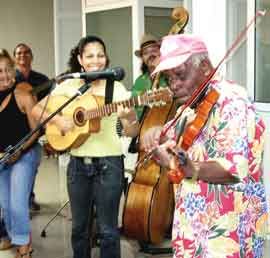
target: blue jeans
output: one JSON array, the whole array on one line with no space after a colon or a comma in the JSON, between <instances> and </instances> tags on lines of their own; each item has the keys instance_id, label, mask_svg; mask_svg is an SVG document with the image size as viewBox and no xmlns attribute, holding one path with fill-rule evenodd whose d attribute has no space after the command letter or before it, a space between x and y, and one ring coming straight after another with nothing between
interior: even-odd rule
<instances>
[{"instance_id":1,"label":"blue jeans","mask_svg":"<svg viewBox=\"0 0 270 258\"><path fill-rule=\"evenodd\" d=\"M1 207L0 208L0 239L9 237L7 235L7 234L4 222L3 215L3 213L2 215L3 211Z\"/></svg>"},{"instance_id":2,"label":"blue jeans","mask_svg":"<svg viewBox=\"0 0 270 258\"><path fill-rule=\"evenodd\" d=\"M31 190L36 171L37 162L39 162L39 158L35 146L22 155L20 159L11 165L0 165L0 205L3 209L4 215L4 220L6 228L8 235L14 245L24 245L29 243L31 230L29 212L29 197Z\"/></svg>"},{"instance_id":3,"label":"blue jeans","mask_svg":"<svg viewBox=\"0 0 270 258\"><path fill-rule=\"evenodd\" d=\"M91 235L91 231L93 219L93 206L95 206L96 219L98 232L100 237L100 258L120 258L121 254L120 249L120 234L118 230L118 215L120 199L123 187L124 172L122 155L113 157L92 158L92 161L87 162L82 158L72 157L68 166L67 175L67 179L68 191L72 215L72 239L71 239L74 256L74 258L87 258L91 257L91 252L90 239L94 237Z\"/></svg>"},{"instance_id":4,"label":"blue jeans","mask_svg":"<svg viewBox=\"0 0 270 258\"><path fill-rule=\"evenodd\" d=\"M35 196L34 190L36 175L37 175L39 166L41 161L42 151L42 146L38 143L36 143L35 148L34 148L37 153L37 157L36 157L39 162L37 162L37 165L35 175L33 182L31 191L29 201L30 208L31 208L31 204L33 200L34 202Z\"/></svg>"}]
</instances>

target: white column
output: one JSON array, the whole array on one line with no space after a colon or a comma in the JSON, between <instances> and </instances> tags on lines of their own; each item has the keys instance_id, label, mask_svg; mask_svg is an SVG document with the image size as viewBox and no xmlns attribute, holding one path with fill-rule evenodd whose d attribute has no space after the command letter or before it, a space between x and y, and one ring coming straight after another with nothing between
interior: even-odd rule
<instances>
[{"instance_id":1,"label":"white column","mask_svg":"<svg viewBox=\"0 0 270 258\"><path fill-rule=\"evenodd\" d=\"M134 0L132 4L132 41L133 45L132 46L132 53L139 48L139 44L141 36L144 34L144 6L143 1L138 0ZM140 60L134 54L133 56L133 83L138 76L139 76L140 72Z\"/></svg>"}]
</instances>

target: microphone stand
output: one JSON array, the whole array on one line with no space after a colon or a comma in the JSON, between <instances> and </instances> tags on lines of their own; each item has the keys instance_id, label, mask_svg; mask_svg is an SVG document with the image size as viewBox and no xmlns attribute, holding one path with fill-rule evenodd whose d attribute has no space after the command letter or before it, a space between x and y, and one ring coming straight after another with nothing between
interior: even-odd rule
<instances>
[{"instance_id":1,"label":"microphone stand","mask_svg":"<svg viewBox=\"0 0 270 258\"><path fill-rule=\"evenodd\" d=\"M49 121L57 114L61 111L70 103L77 97L83 95L91 86L91 84L90 83L86 83L79 88L77 92L62 105L54 112L47 117L43 122L39 123L39 124L36 128L31 131L19 141L16 145L12 146L11 145L7 147L7 148L4 155L1 157L0 161L0 165L2 164L4 165L7 160L11 157L17 153L22 150L23 146L24 143L34 134L38 131Z\"/></svg>"}]
</instances>

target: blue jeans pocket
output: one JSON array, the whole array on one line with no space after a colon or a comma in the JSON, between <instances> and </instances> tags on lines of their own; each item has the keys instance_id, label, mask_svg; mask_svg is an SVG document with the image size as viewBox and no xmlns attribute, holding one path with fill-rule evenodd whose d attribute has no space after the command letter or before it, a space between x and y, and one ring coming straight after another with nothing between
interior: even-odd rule
<instances>
[{"instance_id":1,"label":"blue jeans pocket","mask_svg":"<svg viewBox=\"0 0 270 258\"><path fill-rule=\"evenodd\" d=\"M121 187L122 189L123 183L123 179L124 173L123 162L122 157L116 156L113 156L109 157L105 157L100 160L99 168L99 172L101 176L101 180L106 184L108 184L112 187Z\"/></svg>"},{"instance_id":2,"label":"blue jeans pocket","mask_svg":"<svg viewBox=\"0 0 270 258\"><path fill-rule=\"evenodd\" d=\"M94 175L95 174L95 170L93 164L85 164L83 160L83 158L73 157L72 156L68 165L67 172L67 177L68 183L74 183L75 178L78 177L90 177Z\"/></svg>"}]
</instances>

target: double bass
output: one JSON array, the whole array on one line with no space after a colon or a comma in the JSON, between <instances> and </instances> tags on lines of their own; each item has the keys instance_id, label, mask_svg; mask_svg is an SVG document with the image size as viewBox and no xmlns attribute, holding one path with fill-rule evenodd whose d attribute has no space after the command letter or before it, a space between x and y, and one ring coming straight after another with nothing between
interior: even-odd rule
<instances>
[{"instance_id":1,"label":"double bass","mask_svg":"<svg viewBox=\"0 0 270 258\"><path fill-rule=\"evenodd\" d=\"M151 161L145 166L137 166L132 180L129 185L125 202L123 214L123 229L126 236L149 243L156 244L161 243L172 222L174 202L173 189L167 177L165 169L160 167L157 163ZM176 103L172 102L162 107L155 107L146 111L142 120L139 136L139 144L141 138L148 129L154 126L162 126L169 120L173 118L176 112ZM170 30L169 35L174 34L183 33L185 27L188 21L189 16L187 10L182 7L178 7L173 10L171 17L177 21ZM158 87L160 73L155 78L152 88L153 89ZM145 156L144 152L139 150L138 159L138 163Z\"/></svg>"}]
</instances>

